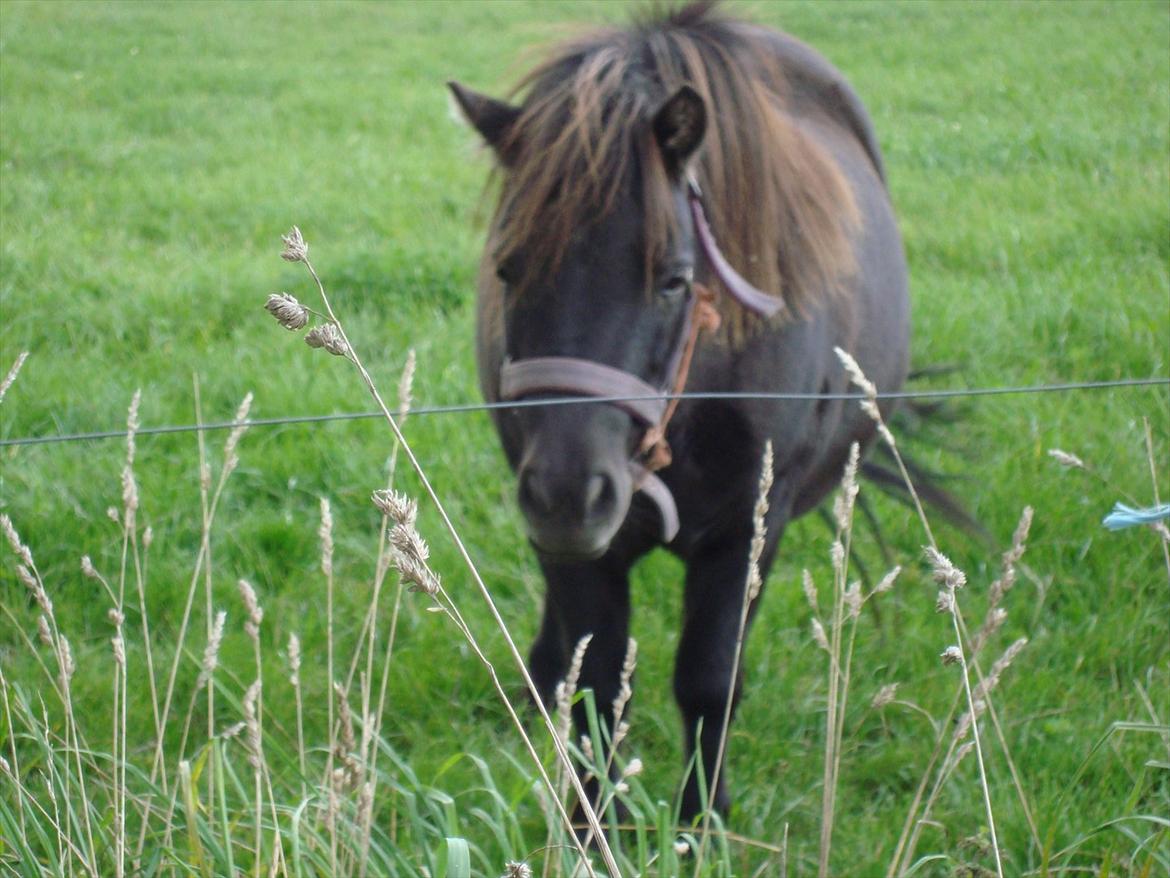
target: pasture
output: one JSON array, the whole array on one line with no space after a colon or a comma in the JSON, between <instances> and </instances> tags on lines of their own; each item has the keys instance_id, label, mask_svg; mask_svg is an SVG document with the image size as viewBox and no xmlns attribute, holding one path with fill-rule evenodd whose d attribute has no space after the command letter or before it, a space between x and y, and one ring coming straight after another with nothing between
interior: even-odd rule
<instances>
[{"instance_id":1,"label":"pasture","mask_svg":"<svg viewBox=\"0 0 1170 878\"><path fill-rule=\"evenodd\" d=\"M0 439L120 429L138 387L143 428L196 421L225 421L252 391L252 419L371 411L366 391L347 363L310 350L263 313L265 295L285 289L310 304L316 293L302 266L279 261L280 235L296 222L348 334L389 401L410 348L416 350L415 407L477 401L471 329L488 157L448 109L447 78L501 95L526 67L522 54L572 22L624 21L623 3L173 4L4 2L0 7L0 373L25 349L31 355L0 407ZM794 3L733 5L816 46L850 78L874 118L910 262L915 366L956 365L922 387L979 387L1166 377L1170 368L1170 9L1165 3ZM1005 874L1164 875L1170 859L1170 575L1160 539L1147 527L1109 533L1099 523L1118 499L1148 505L1170 493L1170 394L1162 387L977 397L958 403L955 423L927 427L915 457L954 476L947 484L994 537L991 548L936 521L940 547L968 576L961 600L975 628L1023 507L1036 510L1024 564L987 662L1020 636L1030 641L1001 679L994 701L1020 784L1017 788L995 735L984 729L985 762ZM210 529L210 584L193 575L201 544L200 449L193 432L137 438L138 524L153 531L142 572L156 680L170 667L190 584L198 588L176 704L197 704L186 758L194 760L209 738L203 696L194 691L211 607L228 611L216 687L215 734L236 723L255 668L236 580L248 579L260 598L266 736L276 803L295 810L303 789L286 653L290 633L299 637L311 784L318 782L330 736L328 649L346 671L370 603L381 521L369 494L384 485L393 437L380 419L251 427ZM420 594L403 594L381 728L389 793L372 808L381 843L421 869L448 835L468 840L472 874L497 875L509 859L544 866L545 831L531 764L483 667L457 629ZM915 514L864 485L901 578L859 626L843 738L831 875L883 875L960 679L938 656L954 639L920 548L925 541ZM729 778L737 797L724 853L710 862L725 875L780 874L781 853L791 875L817 874L827 682L825 654L814 644L800 573L807 568L828 599L831 532L813 515L788 528L746 651L746 693L729 747ZM115 584L123 564L123 530L106 512L122 508L122 440L0 446L0 507L31 550L75 659L73 706L90 748L111 754L113 665L107 594L78 568L83 554ZM522 650L535 633L543 587L516 511L513 484L485 414L410 415L403 428ZM632 592L639 665L627 752L646 766L636 785L649 802L673 800L682 757L670 679L680 604L680 566L662 551L637 568ZM65 726L32 601L9 546L0 550L1 753L37 784L47 765L18 699L56 736ZM919 875L986 874L988 826L975 761L968 757L942 784L918 843ZM437 571L517 706L526 698L508 651L430 503L418 515ZM131 563L125 617L130 776L151 766L152 698ZM15 847L18 798L7 774L0 781L0 863L20 875L44 874ZM331 627L317 534L322 496L332 504L334 555ZM875 536L858 526L855 547L875 578L887 569ZM393 573L379 603L379 659L395 601ZM209 802L193 807L212 839L227 824ZM251 783L243 743L222 741L224 757ZM207 434L207 453L218 475L226 430ZM421 485L400 459L394 484L416 497ZM187 823L176 816L175 857L191 856ZM244 817L237 864L250 868L251 828ZM173 771L183 726L178 718L165 731ZM1062 468L1047 451L1076 453L1091 470ZM899 701L874 710L872 696L895 682ZM308 856L299 875L329 872Z\"/></svg>"}]
</instances>

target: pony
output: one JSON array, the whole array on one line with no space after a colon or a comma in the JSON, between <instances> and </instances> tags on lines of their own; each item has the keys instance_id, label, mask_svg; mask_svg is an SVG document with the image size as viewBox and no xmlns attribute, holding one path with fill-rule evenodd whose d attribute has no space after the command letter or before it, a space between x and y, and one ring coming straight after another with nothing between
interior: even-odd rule
<instances>
[{"instance_id":1,"label":"pony","mask_svg":"<svg viewBox=\"0 0 1170 878\"><path fill-rule=\"evenodd\" d=\"M503 101L449 82L458 106L493 154L498 196L479 270L476 332L479 381L486 400L526 402L492 412L503 450L517 477L519 506L546 585L543 615L528 661L541 698L550 704L577 642L592 634L579 674L579 687L593 689L601 723L612 724L630 628L629 571L638 559L662 545L686 564L684 609L673 679L689 759L702 765L681 784L680 816L689 821L713 806L726 815L732 800L721 763L724 716L742 697L742 667L732 667L746 588L762 453L770 440L775 460L759 568L765 578L788 522L816 507L840 479L853 442L865 449L876 427L855 402L816 396L848 393L849 380L833 348L845 349L882 390L900 389L908 370L909 314L905 258L871 119L844 76L812 48L784 33L732 17L711 3L699 2L572 38L552 50ZM688 391L791 392L812 399L662 399L684 387ZM530 405L565 395L581 397L580 404ZM584 730L583 707L576 706L575 722Z\"/></svg>"}]
</instances>

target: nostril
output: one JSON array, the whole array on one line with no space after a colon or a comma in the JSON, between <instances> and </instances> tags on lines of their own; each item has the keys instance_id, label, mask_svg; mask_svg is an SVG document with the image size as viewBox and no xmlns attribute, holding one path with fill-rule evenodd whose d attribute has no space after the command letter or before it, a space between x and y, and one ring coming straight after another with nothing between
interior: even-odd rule
<instances>
[{"instance_id":1,"label":"nostril","mask_svg":"<svg viewBox=\"0 0 1170 878\"><path fill-rule=\"evenodd\" d=\"M532 471L526 470L521 475L519 485L519 500L521 508L539 513L545 513L550 509L546 494L541 489Z\"/></svg>"},{"instance_id":2,"label":"nostril","mask_svg":"<svg viewBox=\"0 0 1170 878\"><path fill-rule=\"evenodd\" d=\"M519 474L517 491L520 507L531 520L547 527L554 521L571 526L592 525L609 519L617 509L619 484L612 472L602 471L574 479L552 475L538 467L524 467Z\"/></svg>"},{"instance_id":3,"label":"nostril","mask_svg":"<svg viewBox=\"0 0 1170 878\"><path fill-rule=\"evenodd\" d=\"M587 510L592 509L605 490L605 477L599 473L590 478L587 484L586 497L586 501L585 505Z\"/></svg>"},{"instance_id":4,"label":"nostril","mask_svg":"<svg viewBox=\"0 0 1170 878\"><path fill-rule=\"evenodd\" d=\"M585 508L587 516L596 516L607 514L615 503L616 495L613 479L605 473L599 473L592 476L587 484Z\"/></svg>"}]
</instances>

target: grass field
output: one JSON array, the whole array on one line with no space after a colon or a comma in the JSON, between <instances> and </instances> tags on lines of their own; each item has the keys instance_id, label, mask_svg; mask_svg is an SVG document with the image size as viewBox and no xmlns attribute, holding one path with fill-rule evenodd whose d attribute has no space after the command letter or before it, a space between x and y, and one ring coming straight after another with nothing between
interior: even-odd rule
<instances>
[{"instance_id":1,"label":"grass field","mask_svg":"<svg viewBox=\"0 0 1170 878\"><path fill-rule=\"evenodd\" d=\"M474 274L483 232L477 208L489 162L447 109L446 78L500 94L524 68L521 54L564 23L623 19L621 3L27 3L0 2L0 373L25 349L32 354L0 409L0 439L120 428L137 387L143 427L193 423L196 378L204 421L228 420L248 390L254 419L370 410L354 373L275 326L260 307L269 291L313 298L303 270L279 261L280 234L297 222L349 332L384 392L392 392L409 348L417 350L416 406L476 400L472 344ZM940 387L1163 377L1170 373L1170 5L1160 3L792 3L733 6L815 44L850 77L874 116L911 265L916 364L959 364ZM1151 429L1158 491L1170 495L1170 395L1165 387L972 399L921 458L960 476L950 485L1005 549L1024 505L1036 509L1026 562L994 654L1020 635L1031 641L1001 682L995 702L1043 843L1036 845L995 740L985 741L991 794L1007 874L1158 875L1170 859L1170 597L1162 546L1148 528L1108 532L1099 523L1115 501L1155 502L1143 418ZM214 606L229 611L219 679L223 725L235 723L253 655L235 582L250 579L262 599L268 734L292 750L283 650L294 631L303 643L306 738L327 741L324 584L319 568L319 497L331 499L336 543L335 640L348 658L369 601L380 521L368 495L383 484L391 434L377 420L252 428L212 529ZM912 513L874 495L886 537L905 572L876 624L867 617L859 631L838 798L833 875L883 875L934 738L922 714L896 705L870 711L870 697L886 683L940 721L957 679L937 658L951 638L921 553L922 533ZM830 533L813 516L789 527L746 653L747 693L730 745L729 774L738 798L730 829L776 846L787 833L791 874L816 874L826 680L824 656L811 640L800 570L828 585ZM529 854L470 814L483 779L464 753L486 759L500 793L527 826L542 825L523 751L485 672L448 622L412 595L403 604L383 732L423 785L453 795L451 831L477 847L476 875ZM113 440L0 448L0 506L32 550L78 661L73 697L92 746L110 753L111 628L101 587L78 571L82 554L116 575L123 537L105 510L120 505L124 443ZM513 502L513 485L484 414L410 417L405 429L521 645L538 621L542 586ZM193 433L138 438L139 520L153 529L146 579L154 660L169 664L200 540L199 453ZM681 769L681 741L669 685L680 607L680 566L661 552L639 567L633 587L639 666L629 753L644 760L647 796L670 801ZM991 864L962 840L988 832L973 759L944 784L919 846L921 876ZM38 615L7 548L0 550L0 660L6 691L50 694L29 646ZM522 684L454 552L425 503L419 518L438 570L518 701ZM961 598L978 620L998 564L996 552L944 527L939 542L971 580ZM129 693L131 759L141 766L151 753L150 694L140 677ZM778 874L776 854L733 844L735 874ZM128 663L143 673L141 618L126 612ZM202 590L185 689L187 698L203 648ZM1063 469L1046 454L1053 447L1080 455L1095 472ZM33 746L0 716L0 753ZM859 531L859 551L874 570L883 565L874 540ZM0 783L0 808L14 808L7 776ZM418 482L400 469L400 486L417 495ZM1117 722L1143 723L1146 730L1109 732ZM60 704L49 703L48 724L60 729ZM299 787L293 766L277 787ZM216 462L224 433L207 439Z\"/></svg>"}]
</instances>

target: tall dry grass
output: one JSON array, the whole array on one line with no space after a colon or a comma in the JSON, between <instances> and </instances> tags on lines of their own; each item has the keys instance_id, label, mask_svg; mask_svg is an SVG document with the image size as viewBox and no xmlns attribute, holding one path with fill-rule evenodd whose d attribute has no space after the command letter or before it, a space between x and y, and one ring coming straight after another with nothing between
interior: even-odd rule
<instances>
[{"instance_id":1,"label":"tall dry grass","mask_svg":"<svg viewBox=\"0 0 1170 878\"><path fill-rule=\"evenodd\" d=\"M238 576L235 602L217 606L212 586L217 518L246 437L251 394L243 399L216 466L200 432L198 539L172 659L159 665L150 629L149 557L154 533L143 524L135 468L140 394L129 405L125 462L117 481L121 502L107 512L119 529L118 568L109 577L83 554L80 574L98 583L108 602L110 698L108 725L79 721L71 683L76 668L66 620L58 618L51 598L58 585L45 582L14 521L0 517L15 569L39 612L35 631L24 631L9 607L4 612L42 672L41 680L13 680L0 668L0 689L7 739L0 744L2 863L19 875L469 875L531 875L534 863L543 875L737 875L730 849L750 846L765 858L757 874L789 874L788 827L769 840L744 839L727 830L709 808L698 827L679 827L677 808L642 785L642 760L624 753L637 644L630 643L611 729L599 722L592 691L577 691L577 672L590 644L579 643L551 716L536 697L537 727L529 728L484 649L487 637L501 641L531 693L536 690L494 600L402 431L410 412L414 356L408 356L392 413L366 371L308 258L308 246L296 228L285 238L284 259L304 265L322 300L320 313L284 293L270 297L266 308L287 329L306 332L306 343L350 362L380 409L394 439L385 481L371 496L381 514L368 601L355 637L342 641L335 616L334 525L328 497L320 500L320 584L327 618L324 658L331 697L307 705L299 677L304 657L298 632L290 633L284 658L264 654L265 593ZM1010 593L1021 571L1032 514L1025 508L978 620L966 609L967 577L944 556L876 403L876 390L848 355L840 352L881 437L899 462L922 526L925 558L938 587L940 661L956 670L949 710L935 717L887 684L869 699L867 712L907 709L925 717L934 732L909 809L892 833L888 877L913 875L937 860L968 868L968 858L919 851L942 791L962 780L957 768L972 755L986 822L979 852L999 877L1010 873L1000 842L988 764L1002 759L1036 850L1045 850L1045 874L1057 874L1079 841L1058 850L1040 830L996 704L999 685L1027 642L1000 643ZM487 672L529 760L524 766L542 821L536 836L501 791L497 764L467 753L480 775L484 803L461 813L453 798L422 783L383 732L402 602L418 599L465 642ZM855 650L865 631L863 607L893 589L901 568L895 567L867 592L850 574L859 452L853 447L833 509L836 531L829 552L830 588L821 590L809 570L802 577L814 642L825 652L826 684L817 874L829 877L845 867L832 857L842 776L849 771L847 714L856 699ZM470 574L494 627L475 631L457 596L446 589L417 525L418 501L395 489L399 454L409 462ZM734 667L738 667L749 610L763 583L758 565L772 474L770 446L764 458ZM220 659L224 636L241 628L250 645L247 663L225 672ZM306 714L325 713L327 740L306 740ZM1150 704L1150 724L1120 724L1114 731L1168 733ZM148 692L145 716L131 715L130 681ZM570 716L574 703L585 704L587 732L576 738ZM24 361L23 354L0 385L0 403ZM573 808L585 815L586 826L571 825ZM719 750L727 750L728 703ZM1070 454L1064 465L1089 469Z\"/></svg>"}]
</instances>

